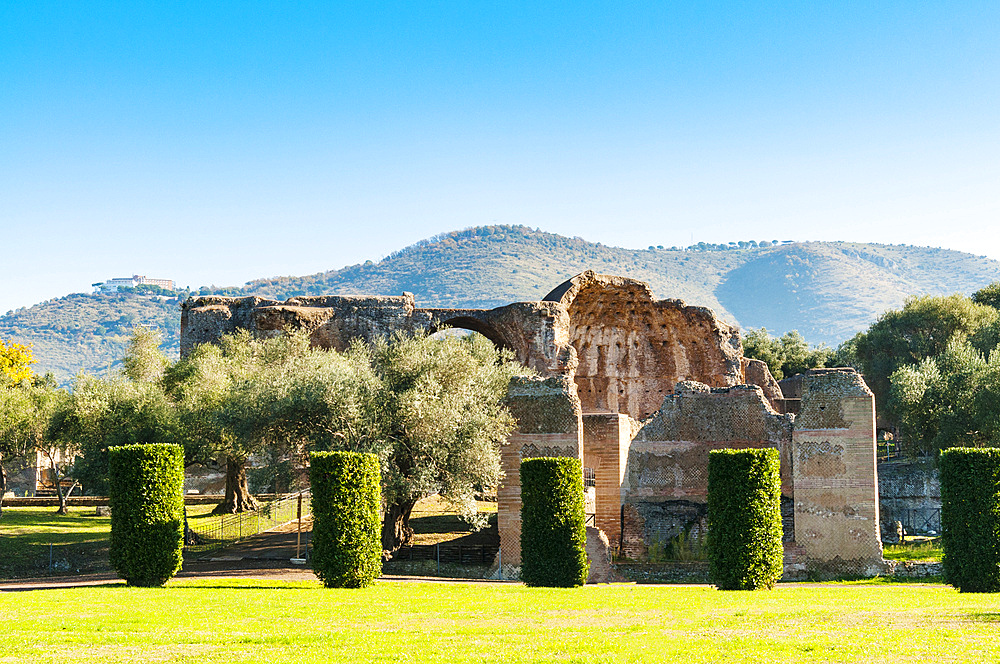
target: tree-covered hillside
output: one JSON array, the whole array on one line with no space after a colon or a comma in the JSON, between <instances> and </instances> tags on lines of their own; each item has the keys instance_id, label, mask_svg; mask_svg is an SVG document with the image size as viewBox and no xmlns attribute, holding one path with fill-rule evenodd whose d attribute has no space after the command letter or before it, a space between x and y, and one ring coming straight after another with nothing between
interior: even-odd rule
<instances>
[{"instance_id":1,"label":"tree-covered hillside","mask_svg":"<svg viewBox=\"0 0 1000 664\"><path fill-rule=\"evenodd\" d=\"M809 342L836 344L866 328L885 310L900 307L909 294L969 294L1000 277L1000 262L955 251L922 247L838 242L806 242L747 241L677 248L624 249L515 226L485 226L440 235L398 251L377 262L371 261L309 276L260 279L240 287L200 289L202 293L263 296L281 300L296 295L347 294L397 295L405 291L413 292L419 305L431 307L495 307L515 301L540 299L563 281L587 269L646 280L658 298L677 298L715 310L722 318L745 327L765 327L778 335L797 328ZM0 337L34 345L39 370L54 370L62 379L82 368L96 372L121 355L125 330L137 322L161 328L172 352L176 352L179 322L176 299L159 300L133 293L106 295L70 295L0 317Z\"/></svg>"},{"instance_id":2,"label":"tree-covered hillside","mask_svg":"<svg viewBox=\"0 0 1000 664\"><path fill-rule=\"evenodd\" d=\"M123 356L132 327L142 324L161 330L165 341L163 349L174 357L178 354L180 317L179 303L186 293L174 297L154 296L132 293L85 294L76 293L10 312L0 318L0 338L13 339L32 346L36 364L31 367L35 373L53 372L60 381L65 381L81 370L96 374L104 373Z\"/></svg>"}]
</instances>

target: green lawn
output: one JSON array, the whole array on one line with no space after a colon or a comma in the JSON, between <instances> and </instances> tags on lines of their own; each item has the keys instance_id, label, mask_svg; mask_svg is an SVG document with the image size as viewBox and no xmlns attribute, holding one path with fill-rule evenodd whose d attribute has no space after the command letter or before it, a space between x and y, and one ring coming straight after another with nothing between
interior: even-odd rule
<instances>
[{"instance_id":1,"label":"green lawn","mask_svg":"<svg viewBox=\"0 0 1000 664\"><path fill-rule=\"evenodd\" d=\"M0 579L109 571L108 553L110 533L110 517L97 517L95 507L68 507L69 515L57 515L54 507L5 507L0 518ZM188 505L188 512L192 519L206 515L214 505ZM52 565L50 569L50 543Z\"/></svg>"},{"instance_id":2,"label":"green lawn","mask_svg":"<svg viewBox=\"0 0 1000 664\"><path fill-rule=\"evenodd\" d=\"M900 544L884 546L883 556L886 560L909 561L938 562L942 561L943 550L940 538L913 540Z\"/></svg>"},{"instance_id":3,"label":"green lawn","mask_svg":"<svg viewBox=\"0 0 1000 664\"><path fill-rule=\"evenodd\" d=\"M0 578L13 578L49 574L50 548L53 567L51 573L63 574L111 569L107 563L111 517L97 517L95 507L69 507L69 515L56 515L54 507L5 507L0 522Z\"/></svg>"},{"instance_id":4,"label":"green lawn","mask_svg":"<svg viewBox=\"0 0 1000 664\"><path fill-rule=\"evenodd\" d=\"M789 586L761 592L720 592L707 587L613 585L568 589L531 589L515 584L418 584L383 581L366 590L327 590L316 584L222 580L211 582L176 581L161 589L136 589L119 586L0 594L0 662L105 662L134 661L253 662L506 662L539 661L604 662L834 661L838 662L993 661L1000 659L1000 595L962 594L942 585L868 583Z\"/></svg>"}]
</instances>

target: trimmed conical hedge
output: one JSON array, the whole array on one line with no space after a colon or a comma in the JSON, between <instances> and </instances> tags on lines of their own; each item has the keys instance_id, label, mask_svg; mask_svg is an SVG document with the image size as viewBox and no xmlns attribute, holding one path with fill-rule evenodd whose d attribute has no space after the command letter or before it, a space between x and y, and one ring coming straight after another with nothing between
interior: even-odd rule
<instances>
[{"instance_id":1,"label":"trimmed conical hedge","mask_svg":"<svg viewBox=\"0 0 1000 664\"><path fill-rule=\"evenodd\" d=\"M110 561L116 572L131 586L161 586L179 571L182 563L184 504L183 496L184 456L182 446L170 444L140 444L109 448L109 494L111 513Z\"/></svg>"},{"instance_id":2,"label":"trimmed conical hedge","mask_svg":"<svg viewBox=\"0 0 1000 664\"><path fill-rule=\"evenodd\" d=\"M773 587L783 572L783 555L780 498L779 453L773 449L726 449L710 451L708 467L708 529L707 538L711 580L721 590L750 590Z\"/></svg>"},{"instance_id":3,"label":"trimmed conical hedge","mask_svg":"<svg viewBox=\"0 0 1000 664\"><path fill-rule=\"evenodd\" d=\"M530 586L576 587L586 583L589 567L586 551L586 525L582 465L579 459L570 457L529 458L521 463L520 470L522 509L521 536L522 580Z\"/></svg>"}]
</instances>

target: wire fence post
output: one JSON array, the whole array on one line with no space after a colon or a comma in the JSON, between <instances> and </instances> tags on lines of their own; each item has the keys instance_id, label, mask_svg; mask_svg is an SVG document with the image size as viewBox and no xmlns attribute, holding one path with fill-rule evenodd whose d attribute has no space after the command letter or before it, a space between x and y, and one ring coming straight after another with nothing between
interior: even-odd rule
<instances>
[{"instance_id":1,"label":"wire fence post","mask_svg":"<svg viewBox=\"0 0 1000 664\"><path fill-rule=\"evenodd\" d=\"M301 542L302 520L302 492L300 491L298 495L297 506L297 518L298 524L296 558L301 560L300 550L301 552Z\"/></svg>"}]
</instances>

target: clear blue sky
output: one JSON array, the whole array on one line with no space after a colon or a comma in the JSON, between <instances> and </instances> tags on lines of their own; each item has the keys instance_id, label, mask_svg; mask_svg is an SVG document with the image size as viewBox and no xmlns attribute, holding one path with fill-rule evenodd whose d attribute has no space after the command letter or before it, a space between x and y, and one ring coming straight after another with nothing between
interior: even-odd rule
<instances>
[{"instance_id":1,"label":"clear blue sky","mask_svg":"<svg viewBox=\"0 0 1000 664\"><path fill-rule=\"evenodd\" d=\"M137 273L176 279L183 286L240 284L255 277L316 272L372 259L439 232L492 223L520 224L625 247L755 239L838 239L942 246L1000 257L1000 2L709 2L705 3L319 2L0 2L0 312L89 287L92 282Z\"/></svg>"}]
</instances>

